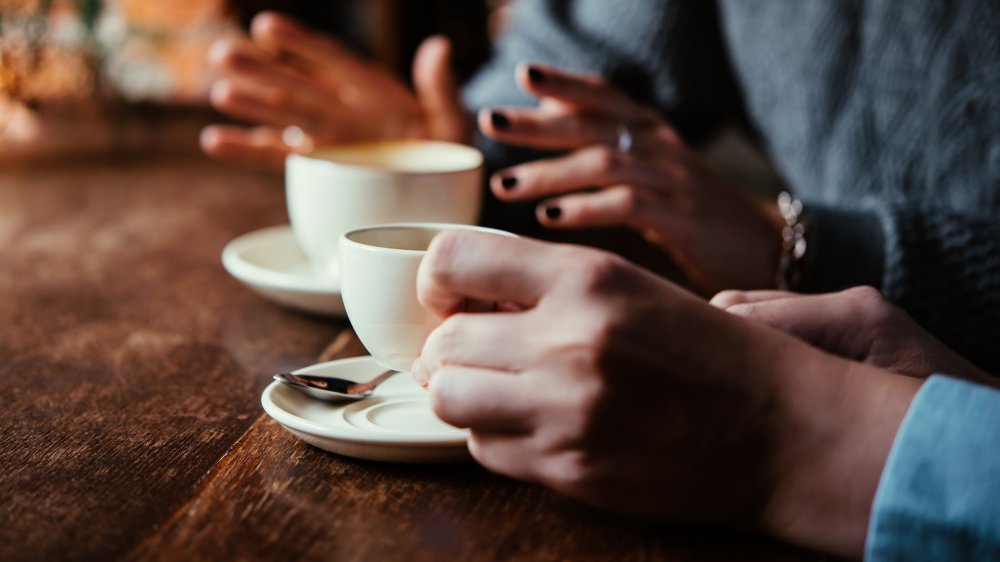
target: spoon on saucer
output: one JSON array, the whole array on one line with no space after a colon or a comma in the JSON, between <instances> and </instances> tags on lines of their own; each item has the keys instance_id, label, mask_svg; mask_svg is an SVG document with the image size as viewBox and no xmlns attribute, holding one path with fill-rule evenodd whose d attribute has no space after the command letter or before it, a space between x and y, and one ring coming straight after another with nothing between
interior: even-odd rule
<instances>
[{"instance_id":1,"label":"spoon on saucer","mask_svg":"<svg viewBox=\"0 0 1000 562\"><path fill-rule=\"evenodd\" d=\"M312 397L322 400L331 402L360 400L369 397L377 386L399 371L387 370L367 382L359 382L325 375L282 373L273 375L273 379L288 385Z\"/></svg>"}]
</instances>

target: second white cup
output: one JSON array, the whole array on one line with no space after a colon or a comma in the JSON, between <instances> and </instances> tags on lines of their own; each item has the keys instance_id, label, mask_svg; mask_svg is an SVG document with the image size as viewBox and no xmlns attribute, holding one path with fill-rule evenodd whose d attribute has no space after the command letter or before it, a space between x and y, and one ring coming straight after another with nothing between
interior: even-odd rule
<instances>
[{"instance_id":1,"label":"second white cup","mask_svg":"<svg viewBox=\"0 0 1000 562\"><path fill-rule=\"evenodd\" d=\"M295 236L317 274L337 278L338 242L341 233L370 225L415 221L475 224L481 200L482 154L474 148L459 144L421 140L395 140L322 147L309 155L290 154L286 162L286 193L289 218Z\"/></svg>"}]
</instances>

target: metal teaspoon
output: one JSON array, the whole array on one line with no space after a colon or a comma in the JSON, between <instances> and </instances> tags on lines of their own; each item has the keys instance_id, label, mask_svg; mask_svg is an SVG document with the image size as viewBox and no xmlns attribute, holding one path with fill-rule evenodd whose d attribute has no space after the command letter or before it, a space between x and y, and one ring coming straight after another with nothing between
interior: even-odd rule
<instances>
[{"instance_id":1,"label":"metal teaspoon","mask_svg":"<svg viewBox=\"0 0 1000 562\"><path fill-rule=\"evenodd\" d=\"M281 373L273 375L273 379L288 385L308 395L321 400L333 402L342 401L354 401L369 397L377 386L399 371L387 370L369 381L365 382L358 382L325 375Z\"/></svg>"}]
</instances>

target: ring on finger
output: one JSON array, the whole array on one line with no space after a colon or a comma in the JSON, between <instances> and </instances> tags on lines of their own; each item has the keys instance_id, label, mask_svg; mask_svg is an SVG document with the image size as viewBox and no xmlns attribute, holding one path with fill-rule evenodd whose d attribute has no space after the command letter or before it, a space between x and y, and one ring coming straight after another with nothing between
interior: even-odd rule
<instances>
[{"instance_id":1,"label":"ring on finger","mask_svg":"<svg viewBox=\"0 0 1000 562\"><path fill-rule=\"evenodd\" d=\"M308 152L312 150L314 142L311 135L299 126L292 125L285 128L282 132L282 140L287 147L299 152Z\"/></svg>"},{"instance_id":2,"label":"ring on finger","mask_svg":"<svg viewBox=\"0 0 1000 562\"><path fill-rule=\"evenodd\" d=\"M633 134L627 125L622 124L617 127L616 136L616 147L619 152L624 153L628 153L632 150L634 142Z\"/></svg>"}]
</instances>

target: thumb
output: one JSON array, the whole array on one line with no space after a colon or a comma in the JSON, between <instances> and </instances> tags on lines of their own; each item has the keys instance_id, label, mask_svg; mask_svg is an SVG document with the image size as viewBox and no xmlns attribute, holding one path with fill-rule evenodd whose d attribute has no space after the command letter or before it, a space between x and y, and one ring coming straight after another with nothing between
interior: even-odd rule
<instances>
[{"instance_id":1,"label":"thumb","mask_svg":"<svg viewBox=\"0 0 1000 562\"><path fill-rule=\"evenodd\" d=\"M423 41L415 55L412 72L417 98L424 111L427 120L428 134L433 139L457 142L469 142L471 138L471 120L460 101L455 77L450 67L452 50L449 40L437 34Z\"/></svg>"}]
</instances>

